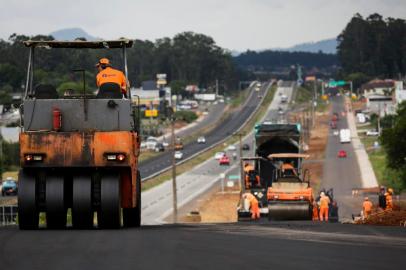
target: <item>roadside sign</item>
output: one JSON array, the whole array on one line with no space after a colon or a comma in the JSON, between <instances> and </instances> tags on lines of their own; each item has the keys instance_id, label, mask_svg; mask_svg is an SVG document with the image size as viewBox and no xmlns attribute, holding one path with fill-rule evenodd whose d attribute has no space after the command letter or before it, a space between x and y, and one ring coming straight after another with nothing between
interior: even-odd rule
<instances>
[{"instance_id":1,"label":"roadside sign","mask_svg":"<svg viewBox=\"0 0 406 270\"><path fill-rule=\"evenodd\" d=\"M239 180L240 179L240 175L229 175L228 178L230 180Z\"/></svg>"},{"instance_id":2,"label":"roadside sign","mask_svg":"<svg viewBox=\"0 0 406 270\"><path fill-rule=\"evenodd\" d=\"M347 82L340 80L342 81L330 81L328 84L329 87L334 87L343 86L347 84Z\"/></svg>"},{"instance_id":3,"label":"roadside sign","mask_svg":"<svg viewBox=\"0 0 406 270\"><path fill-rule=\"evenodd\" d=\"M145 110L145 117L157 117L158 115L158 110Z\"/></svg>"}]
</instances>

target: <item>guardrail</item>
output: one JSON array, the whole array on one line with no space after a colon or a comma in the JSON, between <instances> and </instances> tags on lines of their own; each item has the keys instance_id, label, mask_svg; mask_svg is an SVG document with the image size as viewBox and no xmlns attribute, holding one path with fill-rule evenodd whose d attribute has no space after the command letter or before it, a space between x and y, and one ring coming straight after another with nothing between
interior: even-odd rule
<instances>
[{"instance_id":1,"label":"guardrail","mask_svg":"<svg viewBox=\"0 0 406 270\"><path fill-rule=\"evenodd\" d=\"M18 211L18 207L15 205L4 205L0 206L0 224L1 226L14 225L16 224L17 215Z\"/></svg>"},{"instance_id":2,"label":"guardrail","mask_svg":"<svg viewBox=\"0 0 406 270\"><path fill-rule=\"evenodd\" d=\"M183 160L176 163L177 166L182 164L205 152L214 148L223 143L227 140L233 135L231 133L230 135L217 142L206 148L202 149L202 150L195 153L189 157L184 159ZM264 99L261 99L261 102L258 103L255 109L242 125L233 133L238 132L251 120L251 119L255 114L258 109L262 103ZM143 182L155 177L167 171L172 167L170 166L146 177L141 180ZM264 97L266 96L270 88L272 87L273 83L271 80L265 90ZM250 84L250 88L254 87L254 83L253 81L252 86ZM254 94L255 91L251 91L251 92L250 96ZM245 101L244 106L248 101L251 98L247 98L246 103Z\"/></svg>"}]
</instances>

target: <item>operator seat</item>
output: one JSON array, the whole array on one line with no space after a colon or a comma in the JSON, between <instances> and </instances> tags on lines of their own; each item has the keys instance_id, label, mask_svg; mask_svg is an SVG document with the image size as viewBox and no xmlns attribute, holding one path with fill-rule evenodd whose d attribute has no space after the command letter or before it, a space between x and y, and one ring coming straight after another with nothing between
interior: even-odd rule
<instances>
[{"instance_id":1,"label":"operator seat","mask_svg":"<svg viewBox=\"0 0 406 270\"><path fill-rule=\"evenodd\" d=\"M121 92L121 90L120 85L119 85L115 83L105 83L101 85L97 94L97 98L104 99L120 99L124 96L123 95Z\"/></svg>"}]
</instances>

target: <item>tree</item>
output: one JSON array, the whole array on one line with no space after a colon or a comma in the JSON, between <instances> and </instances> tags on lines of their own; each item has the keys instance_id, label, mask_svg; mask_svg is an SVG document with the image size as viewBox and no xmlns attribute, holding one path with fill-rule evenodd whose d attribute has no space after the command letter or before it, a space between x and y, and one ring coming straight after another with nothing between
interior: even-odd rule
<instances>
[{"instance_id":1,"label":"tree","mask_svg":"<svg viewBox=\"0 0 406 270\"><path fill-rule=\"evenodd\" d=\"M388 166L389 167L401 173L402 177L403 184L406 185L406 126L406 102L402 102L399 106L397 113L393 121L393 128L388 128L383 130L382 135L380 139L383 146L387 154Z\"/></svg>"}]
</instances>

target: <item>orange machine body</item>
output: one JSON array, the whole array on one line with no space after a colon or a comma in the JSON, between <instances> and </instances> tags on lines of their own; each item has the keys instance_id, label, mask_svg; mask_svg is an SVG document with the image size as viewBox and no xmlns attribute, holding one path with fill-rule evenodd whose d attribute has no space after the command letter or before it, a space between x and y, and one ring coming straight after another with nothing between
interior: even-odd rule
<instances>
[{"instance_id":1,"label":"orange machine body","mask_svg":"<svg viewBox=\"0 0 406 270\"><path fill-rule=\"evenodd\" d=\"M20 135L20 155L21 167L26 168L98 168L119 168L122 186L122 208L131 208L136 206L136 192L140 192L136 188L139 147L139 138L136 132L126 131L94 132L62 132L37 131L33 132L22 132ZM121 161L111 161L107 159L107 154L124 154L125 158ZM31 160L27 162L26 155L40 155L44 158L40 161Z\"/></svg>"}]
</instances>

